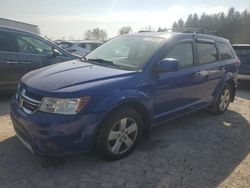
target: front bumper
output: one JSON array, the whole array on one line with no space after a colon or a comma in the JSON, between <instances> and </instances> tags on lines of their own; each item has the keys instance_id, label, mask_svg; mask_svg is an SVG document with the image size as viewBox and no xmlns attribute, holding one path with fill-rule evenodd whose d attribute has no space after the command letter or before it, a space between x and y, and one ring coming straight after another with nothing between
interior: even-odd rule
<instances>
[{"instance_id":1,"label":"front bumper","mask_svg":"<svg viewBox=\"0 0 250 188\"><path fill-rule=\"evenodd\" d=\"M20 109L17 104L14 97L11 101L11 112L10 114L13 126L17 136L24 145L25 146L34 153L45 156L55 156L88 151L91 147L93 143L94 139L94 135L95 131L100 124L102 120L104 113L81 114L73 115L60 115L47 113L38 111L32 114L27 114Z\"/></svg>"}]
</instances>

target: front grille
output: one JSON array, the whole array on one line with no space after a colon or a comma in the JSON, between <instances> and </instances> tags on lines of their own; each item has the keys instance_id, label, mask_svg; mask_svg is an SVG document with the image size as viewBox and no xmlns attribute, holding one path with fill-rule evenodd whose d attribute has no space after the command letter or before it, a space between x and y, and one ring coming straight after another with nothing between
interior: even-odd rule
<instances>
[{"instance_id":1,"label":"front grille","mask_svg":"<svg viewBox=\"0 0 250 188\"><path fill-rule=\"evenodd\" d=\"M42 97L31 92L26 90L27 89L21 89L21 90L18 96L18 103L20 108L22 108L25 113L31 114L37 111L41 102L42 98Z\"/></svg>"},{"instance_id":2,"label":"front grille","mask_svg":"<svg viewBox=\"0 0 250 188\"><path fill-rule=\"evenodd\" d=\"M25 95L30 98L38 101L41 101L43 97L39 95L33 93L27 90L26 91Z\"/></svg>"}]
</instances>

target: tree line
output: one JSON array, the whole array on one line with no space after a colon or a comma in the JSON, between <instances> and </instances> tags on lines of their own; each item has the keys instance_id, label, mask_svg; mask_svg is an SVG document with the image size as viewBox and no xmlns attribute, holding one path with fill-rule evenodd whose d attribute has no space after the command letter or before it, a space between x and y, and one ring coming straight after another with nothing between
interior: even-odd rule
<instances>
[{"instance_id":1,"label":"tree line","mask_svg":"<svg viewBox=\"0 0 250 188\"><path fill-rule=\"evenodd\" d=\"M183 30L191 28L199 28L205 32L210 32L217 35L229 39L233 43L250 43L250 13L246 10L242 12L237 11L233 7L228 10L226 14L223 12L215 14L208 14L204 13L199 17L197 13L191 14L188 17L185 22L181 17L178 21L173 23L172 28L173 31ZM107 40L108 36L107 31L103 30L97 28L92 30L87 30L84 35L87 40L99 40L103 41ZM119 35L130 33L132 32L132 28L129 26L125 26L120 28L118 32ZM142 28L142 30L149 31L155 31L150 25L146 27ZM158 28L157 32L158 31L165 31L167 28Z\"/></svg>"},{"instance_id":2,"label":"tree line","mask_svg":"<svg viewBox=\"0 0 250 188\"><path fill-rule=\"evenodd\" d=\"M173 30L185 29L192 28L200 28L205 32L209 32L228 39L233 43L250 43L250 13L246 10L242 12L236 11L233 7L228 10L227 14L223 13L223 12L215 14L211 14L209 15L204 13L199 17L197 13L191 14L190 14L185 22L181 19L173 23L173 27L172 25Z\"/></svg>"}]
</instances>

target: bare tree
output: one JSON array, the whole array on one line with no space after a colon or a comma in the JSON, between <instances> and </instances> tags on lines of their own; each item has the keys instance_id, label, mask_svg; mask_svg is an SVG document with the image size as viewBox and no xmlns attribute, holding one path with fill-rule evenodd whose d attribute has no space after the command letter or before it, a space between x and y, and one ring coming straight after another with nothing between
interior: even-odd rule
<instances>
[{"instance_id":1,"label":"bare tree","mask_svg":"<svg viewBox=\"0 0 250 188\"><path fill-rule=\"evenodd\" d=\"M155 31L153 27L152 29L152 26L148 25L150 26L146 26L142 28L141 27L141 31Z\"/></svg>"},{"instance_id":2,"label":"bare tree","mask_svg":"<svg viewBox=\"0 0 250 188\"><path fill-rule=\"evenodd\" d=\"M85 31L84 35L86 40L92 40L92 31L90 30L86 30L88 31Z\"/></svg>"},{"instance_id":3,"label":"bare tree","mask_svg":"<svg viewBox=\"0 0 250 188\"><path fill-rule=\"evenodd\" d=\"M96 28L92 30L87 30L84 35L85 35L85 39L87 40L91 40L104 41L106 40L108 36L106 31L98 28Z\"/></svg>"},{"instance_id":4,"label":"bare tree","mask_svg":"<svg viewBox=\"0 0 250 188\"><path fill-rule=\"evenodd\" d=\"M131 26L126 26L122 27L119 31L119 33L120 35L130 33L132 32L132 30Z\"/></svg>"}]
</instances>

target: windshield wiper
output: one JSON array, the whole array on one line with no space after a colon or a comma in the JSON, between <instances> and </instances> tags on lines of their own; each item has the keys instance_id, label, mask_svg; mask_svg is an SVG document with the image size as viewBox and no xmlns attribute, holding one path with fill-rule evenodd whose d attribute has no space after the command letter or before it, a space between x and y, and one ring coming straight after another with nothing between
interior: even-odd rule
<instances>
[{"instance_id":1,"label":"windshield wiper","mask_svg":"<svg viewBox=\"0 0 250 188\"><path fill-rule=\"evenodd\" d=\"M109 66L119 67L120 69L120 66L116 64L114 64L114 62L102 59L85 59L88 61L96 62L101 65L102 64L111 65Z\"/></svg>"},{"instance_id":2,"label":"windshield wiper","mask_svg":"<svg viewBox=\"0 0 250 188\"><path fill-rule=\"evenodd\" d=\"M87 61L87 58L83 56L83 57L80 58L80 60L84 62Z\"/></svg>"}]
</instances>

